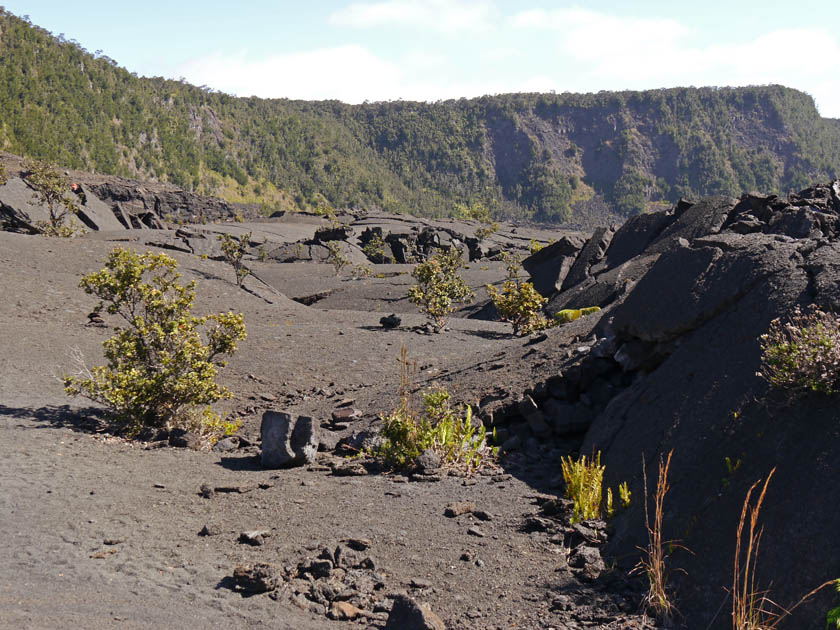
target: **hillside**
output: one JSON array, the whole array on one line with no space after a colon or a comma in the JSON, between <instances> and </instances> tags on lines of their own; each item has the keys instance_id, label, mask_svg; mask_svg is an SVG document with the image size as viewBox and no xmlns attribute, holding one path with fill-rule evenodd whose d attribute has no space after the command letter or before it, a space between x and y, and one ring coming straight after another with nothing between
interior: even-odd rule
<instances>
[{"instance_id":1,"label":"hillside","mask_svg":"<svg viewBox=\"0 0 840 630\"><path fill-rule=\"evenodd\" d=\"M268 210L331 206L373 208L435 216L450 216L456 204L484 203L498 216L592 224L666 205L684 197L758 190L785 192L840 173L840 123L821 118L810 95L780 86L737 88L692 88L596 94L510 94L432 103L390 102L352 106L335 101L318 102L237 98L183 82L136 76L99 52L94 54L4 11L0 13L0 77L6 89L0 93L0 148L13 153L49 159L68 167L176 184L189 190L237 202L260 203Z\"/></svg>"}]
</instances>

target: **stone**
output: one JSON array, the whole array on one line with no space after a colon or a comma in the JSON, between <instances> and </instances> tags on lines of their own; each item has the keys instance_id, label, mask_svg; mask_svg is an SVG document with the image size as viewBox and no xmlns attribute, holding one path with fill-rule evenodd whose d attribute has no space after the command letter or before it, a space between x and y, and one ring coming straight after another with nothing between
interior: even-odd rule
<instances>
[{"instance_id":1,"label":"stone","mask_svg":"<svg viewBox=\"0 0 840 630\"><path fill-rule=\"evenodd\" d=\"M253 530L251 531L246 531L241 533L238 539L240 543L247 544L253 546L263 546L265 537L270 536L270 530Z\"/></svg>"},{"instance_id":2,"label":"stone","mask_svg":"<svg viewBox=\"0 0 840 630\"><path fill-rule=\"evenodd\" d=\"M519 401L518 406L519 411L522 416L527 418L531 414L539 410L539 408L537 404L531 396L526 394L523 398Z\"/></svg>"},{"instance_id":3,"label":"stone","mask_svg":"<svg viewBox=\"0 0 840 630\"><path fill-rule=\"evenodd\" d=\"M234 582L237 589L249 594L254 594L263 593L275 590L279 584L279 579L275 570L271 565L262 563L251 565L240 565L235 568L233 575Z\"/></svg>"},{"instance_id":4,"label":"stone","mask_svg":"<svg viewBox=\"0 0 840 630\"><path fill-rule=\"evenodd\" d=\"M239 445L238 440L228 437L223 439L216 442L213 446L213 451L218 452L229 452L237 449Z\"/></svg>"},{"instance_id":5,"label":"stone","mask_svg":"<svg viewBox=\"0 0 840 630\"><path fill-rule=\"evenodd\" d=\"M600 552L597 548L583 545L577 548L569 557L569 565L574 568L583 568L586 566L592 566L602 570L605 568Z\"/></svg>"},{"instance_id":6,"label":"stone","mask_svg":"<svg viewBox=\"0 0 840 630\"><path fill-rule=\"evenodd\" d=\"M416 464L420 470L428 474L438 470L441 468L442 462L440 457L433 449L427 449L416 459Z\"/></svg>"},{"instance_id":7,"label":"stone","mask_svg":"<svg viewBox=\"0 0 840 630\"><path fill-rule=\"evenodd\" d=\"M390 314L390 315L383 317L379 320L380 325L384 328L389 329L393 329L399 327L402 321L400 317L395 314Z\"/></svg>"},{"instance_id":8,"label":"stone","mask_svg":"<svg viewBox=\"0 0 840 630\"><path fill-rule=\"evenodd\" d=\"M445 516L452 518L465 514L473 512L476 507L474 503L470 502L451 502L446 505L444 511Z\"/></svg>"},{"instance_id":9,"label":"stone","mask_svg":"<svg viewBox=\"0 0 840 630\"><path fill-rule=\"evenodd\" d=\"M476 526L471 526L473 527L468 528L467 532L469 535L481 538L483 538L487 535L481 529Z\"/></svg>"},{"instance_id":10,"label":"stone","mask_svg":"<svg viewBox=\"0 0 840 630\"><path fill-rule=\"evenodd\" d=\"M356 408L344 407L333 411L331 415L333 422L340 423L345 423L362 418L362 412Z\"/></svg>"},{"instance_id":11,"label":"stone","mask_svg":"<svg viewBox=\"0 0 840 630\"><path fill-rule=\"evenodd\" d=\"M346 241L353 233L353 228L345 225L338 225L334 226L327 226L317 229L314 235L314 240L320 242L338 241L336 240Z\"/></svg>"},{"instance_id":12,"label":"stone","mask_svg":"<svg viewBox=\"0 0 840 630\"><path fill-rule=\"evenodd\" d=\"M314 463L316 457L319 443L316 424L312 417L304 416L293 416L285 412L267 411L263 414L261 426L261 464L267 468L287 468Z\"/></svg>"},{"instance_id":13,"label":"stone","mask_svg":"<svg viewBox=\"0 0 840 630\"><path fill-rule=\"evenodd\" d=\"M302 576L308 574L317 579L328 578L333 568L333 563L328 560L307 560L298 567L298 575Z\"/></svg>"},{"instance_id":14,"label":"stone","mask_svg":"<svg viewBox=\"0 0 840 630\"><path fill-rule=\"evenodd\" d=\"M331 619L338 620L353 620L359 617L365 616L364 611L347 601L337 601L332 603L327 614Z\"/></svg>"},{"instance_id":15,"label":"stone","mask_svg":"<svg viewBox=\"0 0 840 630\"><path fill-rule=\"evenodd\" d=\"M200 450L201 446L201 440L199 436L191 432L181 428L175 428L170 431L169 438L169 444L174 447L181 448L188 448L194 450Z\"/></svg>"},{"instance_id":16,"label":"stone","mask_svg":"<svg viewBox=\"0 0 840 630\"><path fill-rule=\"evenodd\" d=\"M394 600L385 625L385 630L447 630L444 622L424 603L418 603L407 595L399 594L394 596Z\"/></svg>"}]
</instances>

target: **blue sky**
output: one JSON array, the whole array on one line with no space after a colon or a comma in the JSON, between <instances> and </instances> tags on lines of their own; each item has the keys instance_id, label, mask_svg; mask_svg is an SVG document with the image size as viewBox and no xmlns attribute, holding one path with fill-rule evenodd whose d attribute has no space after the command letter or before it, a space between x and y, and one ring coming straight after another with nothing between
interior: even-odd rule
<instances>
[{"instance_id":1,"label":"blue sky","mask_svg":"<svg viewBox=\"0 0 840 630\"><path fill-rule=\"evenodd\" d=\"M840 117L840 33L833 27L839 14L837 0L708 0L699 3L682 0L591 0L579 3L541 0L458 0L278 1L148 0L143 3L91 1L75 3L54 0L4 1L5 8L56 34L63 33L92 52L98 50L139 75L181 78L235 95L311 99L334 98L353 103L382 100L433 100L520 91L592 92L602 90L643 89L678 86L783 84L812 94L823 116Z\"/></svg>"}]
</instances>

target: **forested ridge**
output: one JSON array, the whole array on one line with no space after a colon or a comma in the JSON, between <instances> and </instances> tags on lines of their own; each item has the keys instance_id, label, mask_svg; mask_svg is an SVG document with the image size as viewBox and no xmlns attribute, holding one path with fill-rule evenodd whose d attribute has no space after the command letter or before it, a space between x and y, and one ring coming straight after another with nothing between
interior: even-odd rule
<instances>
[{"instance_id":1,"label":"forested ridge","mask_svg":"<svg viewBox=\"0 0 840 630\"><path fill-rule=\"evenodd\" d=\"M350 105L335 101L300 101L235 97L181 81L138 77L99 52L90 53L75 43L0 9L0 148L8 152L51 160L63 166L137 178L171 182L198 193L263 204L266 210L328 206L374 208L437 216L451 214L456 206L483 203L497 215L559 221L581 221L593 206L606 204L625 217L685 197L719 193L736 195L748 190L783 192L836 176L840 170L840 121L822 118L808 94L780 86L736 88L680 88L635 92L602 92L595 94L511 94L429 103L399 101Z\"/></svg>"}]
</instances>

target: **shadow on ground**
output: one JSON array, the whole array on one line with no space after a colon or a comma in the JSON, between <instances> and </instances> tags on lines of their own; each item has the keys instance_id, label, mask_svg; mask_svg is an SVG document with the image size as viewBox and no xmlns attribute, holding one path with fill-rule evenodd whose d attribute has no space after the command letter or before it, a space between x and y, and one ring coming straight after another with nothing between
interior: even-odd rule
<instances>
[{"instance_id":1,"label":"shadow on ground","mask_svg":"<svg viewBox=\"0 0 840 630\"><path fill-rule=\"evenodd\" d=\"M74 431L89 433L98 433L108 430L108 425L105 420L103 410L95 407L72 407L68 405L50 405L38 408L18 407L11 407L0 404L0 417L33 419L45 425L56 428L68 428Z\"/></svg>"}]
</instances>

